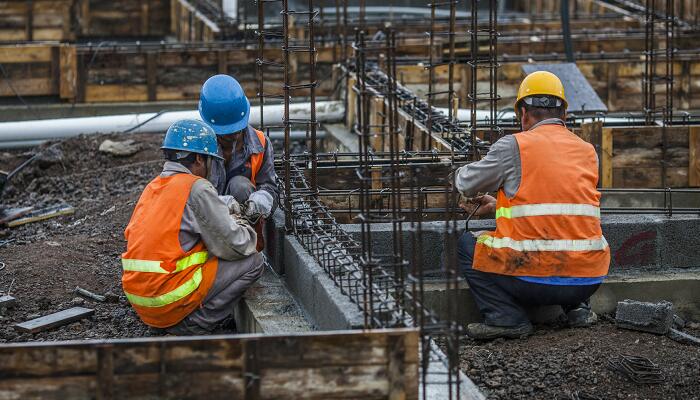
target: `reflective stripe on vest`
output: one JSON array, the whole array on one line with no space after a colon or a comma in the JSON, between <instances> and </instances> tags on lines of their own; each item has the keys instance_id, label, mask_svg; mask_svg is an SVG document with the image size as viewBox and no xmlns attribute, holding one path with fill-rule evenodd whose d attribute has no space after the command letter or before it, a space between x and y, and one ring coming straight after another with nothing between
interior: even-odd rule
<instances>
[{"instance_id":1,"label":"reflective stripe on vest","mask_svg":"<svg viewBox=\"0 0 700 400\"><path fill-rule=\"evenodd\" d=\"M200 252L193 253L188 256L181 259L176 262L176 268L174 271L170 272L161 267L161 261L130 259L122 259L122 265L124 271L144 272L159 273L163 274L176 273L195 265L203 264L208 260L208 255L207 251L202 251Z\"/></svg>"},{"instance_id":2,"label":"reflective stripe on vest","mask_svg":"<svg viewBox=\"0 0 700 400\"><path fill-rule=\"evenodd\" d=\"M552 240L546 240L542 239L532 240L515 240L509 237L497 238L486 234L478 237L477 242L493 249L509 248L520 252L527 251L596 251L605 250L608 246L606 239L602 236L598 239L566 240L568 239Z\"/></svg>"},{"instance_id":3,"label":"reflective stripe on vest","mask_svg":"<svg viewBox=\"0 0 700 400\"><path fill-rule=\"evenodd\" d=\"M542 204L531 204L508 207L501 207L496 210L496 219L501 218L513 218L537 216L562 215L575 216L584 216L600 218L600 211L599 207L587 204L546 203Z\"/></svg>"},{"instance_id":4,"label":"reflective stripe on vest","mask_svg":"<svg viewBox=\"0 0 700 400\"><path fill-rule=\"evenodd\" d=\"M127 298L131 304L143 307L161 307L178 301L189 295L198 288L202 280L202 269L198 268L191 278L175 289L167 293L154 297L143 297L125 292Z\"/></svg>"}]
</instances>

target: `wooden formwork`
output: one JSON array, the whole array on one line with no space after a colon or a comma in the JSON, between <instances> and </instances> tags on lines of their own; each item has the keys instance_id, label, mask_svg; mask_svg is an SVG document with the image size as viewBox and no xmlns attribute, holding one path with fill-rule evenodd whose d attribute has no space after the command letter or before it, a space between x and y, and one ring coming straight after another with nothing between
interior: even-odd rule
<instances>
[{"instance_id":1,"label":"wooden formwork","mask_svg":"<svg viewBox=\"0 0 700 400\"><path fill-rule=\"evenodd\" d=\"M638 111L643 109L642 83L644 64L642 59L602 59L598 60L579 60L576 64L598 95L611 111ZM674 90L674 106L678 109L700 109L700 59L690 57L684 58L679 57L674 64L675 83ZM524 62L503 62L498 71L498 93L501 97L498 108L507 107L513 104L517 93L517 89L525 75L522 69ZM396 68L399 80L407 87L419 95L424 95L427 89L428 71L422 65L401 65ZM470 105L466 102L471 74L470 68L463 64L456 64L454 74L455 88L461 101L460 107L466 108ZM437 86L435 90L445 90L448 81L447 68L437 67L435 71L434 82ZM488 70L478 70L477 77L478 81L477 85L480 92L489 91ZM660 105L664 100L663 82L657 87L657 101ZM664 74L666 64L658 62L656 68L658 74ZM485 103L479 107L487 107Z\"/></svg>"},{"instance_id":2,"label":"wooden formwork","mask_svg":"<svg viewBox=\"0 0 700 400\"><path fill-rule=\"evenodd\" d=\"M0 46L0 61L5 71L10 77L11 83L0 84L0 96L5 97L19 94L25 96L57 96L63 99L71 99L75 97L76 68L77 59L75 46L57 44L54 45Z\"/></svg>"},{"instance_id":3,"label":"wooden formwork","mask_svg":"<svg viewBox=\"0 0 700 400\"><path fill-rule=\"evenodd\" d=\"M366 331L348 331L269 336L251 335L177 338L151 338L116 340L28 343L0 345L0 393L4 398L60 400L69 399L148 399L160 398L179 399L279 399L283 398L330 399L418 399L418 331L410 328Z\"/></svg>"},{"instance_id":4,"label":"wooden formwork","mask_svg":"<svg viewBox=\"0 0 700 400\"><path fill-rule=\"evenodd\" d=\"M196 11L195 7L185 0L170 0L170 32L181 42L209 42L214 40L217 33L220 32L220 28L215 23L199 12Z\"/></svg>"},{"instance_id":5,"label":"wooden formwork","mask_svg":"<svg viewBox=\"0 0 700 400\"><path fill-rule=\"evenodd\" d=\"M63 41L75 39L71 28L71 8L74 0L9 0L0 2L0 42L32 41L47 40Z\"/></svg>"},{"instance_id":6,"label":"wooden formwork","mask_svg":"<svg viewBox=\"0 0 700 400\"><path fill-rule=\"evenodd\" d=\"M513 6L514 9L530 14L536 15L560 13L560 1L550 0L515 0ZM614 9L610 7L610 5L600 0L573 0L569 6L570 10L587 14L602 14L614 12Z\"/></svg>"},{"instance_id":7,"label":"wooden formwork","mask_svg":"<svg viewBox=\"0 0 700 400\"><path fill-rule=\"evenodd\" d=\"M598 152L600 163L600 176L602 187L609 188L655 188L668 187L675 188L700 187L700 126L673 126L605 127L599 122L585 125L580 136L593 144Z\"/></svg>"},{"instance_id":8,"label":"wooden formwork","mask_svg":"<svg viewBox=\"0 0 700 400\"><path fill-rule=\"evenodd\" d=\"M100 0L73 0L75 7L75 13L78 23L78 34L82 37L93 37L111 40L115 38L136 37L160 37L169 34L170 25L169 0L122 0L118 1Z\"/></svg>"}]
</instances>

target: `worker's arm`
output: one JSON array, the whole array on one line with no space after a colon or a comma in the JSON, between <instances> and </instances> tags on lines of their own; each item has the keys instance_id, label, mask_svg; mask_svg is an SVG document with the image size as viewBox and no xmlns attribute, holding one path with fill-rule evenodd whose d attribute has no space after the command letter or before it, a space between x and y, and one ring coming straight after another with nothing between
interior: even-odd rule
<instances>
[{"instance_id":1,"label":"worker's arm","mask_svg":"<svg viewBox=\"0 0 700 400\"><path fill-rule=\"evenodd\" d=\"M276 179L276 175L274 167L274 154L271 140L267 138L262 166L256 175L256 193L251 194L251 198L254 198L256 202L260 202L261 208L268 212L261 213L269 216L276 210L278 203L278 188Z\"/></svg>"},{"instance_id":2,"label":"worker's arm","mask_svg":"<svg viewBox=\"0 0 700 400\"><path fill-rule=\"evenodd\" d=\"M217 194L215 189L210 182L204 179L199 179L193 185L186 206L193 217L193 231L199 233L208 251L213 255L225 260L235 260L244 258L256 252L256 245L257 237L253 228L246 224L238 223L230 214L229 207Z\"/></svg>"},{"instance_id":3,"label":"worker's arm","mask_svg":"<svg viewBox=\"0 0 700 400\"><path fill-rule=\"evenodd\" d=\"M455 185L458 191L467 197L475 196L479 193L493 192L503 187L507 195L514 196L520 181L520 163L517 142L511 134L500 139L493 144L485 157L478 161L466 165L458 169L455 174Z\"/></svg>"}]
</instances>

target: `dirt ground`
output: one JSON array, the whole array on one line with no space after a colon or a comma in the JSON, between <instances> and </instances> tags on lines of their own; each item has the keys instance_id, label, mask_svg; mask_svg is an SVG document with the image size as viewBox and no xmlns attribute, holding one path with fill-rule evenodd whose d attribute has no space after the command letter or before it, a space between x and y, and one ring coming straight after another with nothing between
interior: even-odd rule
<instances>
[{"instance_id":1,"label":"dirt ground","mask_svg":"<svg viewBox=\"0 0 700 400\"><path fill-rule=\"evenodd\" d=\"M14 279L11 294L19 300L17 307L2 312L0 318L0 342L97 338L132 337L158 334L141 323L124 298L120 283L120 255L124 250L123 230L128 222L134 205L147 182L159 172L162 164L158 148L162 137L158 135L132 135L142 148L135 154L124 158L98 152L98 148L103 139L122 140L126 137L92 136L75 138L62 142L43 152L41 157L15 177L6 188L0 202L3 207L33 206L38 207L67 203L75 208L75 214L56 218L11 229L0 229L0 244L8 240L13 241L0 247L0 259L6 266L0 273L0 291L6 292ZM46 332L35 334L20 334L12 327L15 323L69 308L76 305L95 308L94 317ZM8 171L33 154L34 150L0 153L0 169ZM119 296L119 301L101 303L77 297L74 293L76 285L98 294L110 293Z\"/></svg>"},{"instance_id":2,"label":"dirt ground","mask_svg":"<svg viewBox=\"0 0 700 400\"><path fill-rule=\"evenodd\" d=\"M584 393L597 396L601 399L700 399L700 348L675 342L666 337L640 332L618 329L609 317L590 329L555 329L551 327L539 327L534 336L520 340L501 340L487 343L464 340L461 355L462 370L492 399L570 399L572 394L578 391L581 399ZM607 359L620 354L634 355L647 357L660 367L666 378L665 382L657 384L639 384L631 382L607 367ZM700 335L700 329L685 328L686 333Z\"/></svg>"}]
</instances>

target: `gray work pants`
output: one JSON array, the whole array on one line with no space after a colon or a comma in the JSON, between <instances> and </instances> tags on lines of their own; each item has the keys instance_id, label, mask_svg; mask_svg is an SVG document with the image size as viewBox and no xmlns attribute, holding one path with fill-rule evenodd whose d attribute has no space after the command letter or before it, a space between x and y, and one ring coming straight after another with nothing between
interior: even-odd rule
<instances>
[{"instance_id":1,"label":"gray work pants","mask_svg":"<svg viewBox=\"0 0 700 400\"><path fill-rule=\"evenodd\" d=\"M201 305L178 324L167 329L170 333L181 335L194 335L210 333L232 318L236 302L240 300L246 290L254 284L262 275L264 267L262 254L257 253L241 260L233 261L219 260L215 281Z\"/></svg>"}]
</instances>

